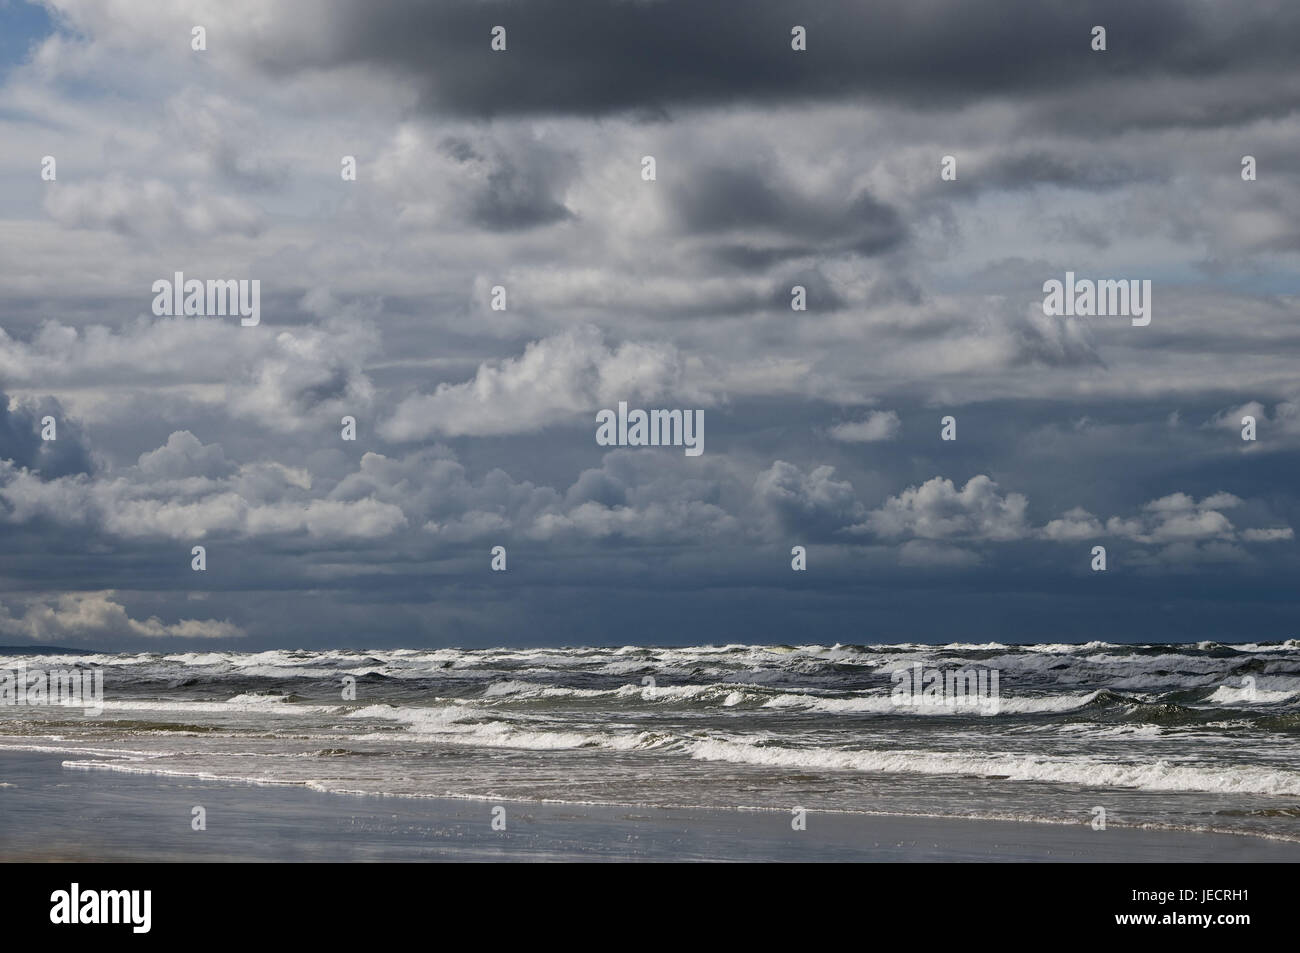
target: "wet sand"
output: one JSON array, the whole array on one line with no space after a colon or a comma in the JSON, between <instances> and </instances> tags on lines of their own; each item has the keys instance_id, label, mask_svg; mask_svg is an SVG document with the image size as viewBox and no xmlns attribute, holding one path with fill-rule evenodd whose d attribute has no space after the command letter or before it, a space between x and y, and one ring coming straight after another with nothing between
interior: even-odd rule
<instances>
[{"instance_id":1,"label":"wet sand","mask_svg":"<svg viewBox=\"0 0 1300 953\"><path fill-rule=\"evenodd\" d=\"M1300 862L1300 845L1248 836L1115 827L1095 832L1088 824L1064 825L886 815L820 813L810 806L806 830L792 830L790 813L478 801L438 798L363 797L321 793L299 786L270 786L68 769L58 754L8 751L0 754L0 859L8 861L518 861L913 862L940 861L1063 862ZM192 830L193 807L206 810L206 830ZM505 830L493 829L493 808L505 808Z\"/></svg>"}]
</instances>

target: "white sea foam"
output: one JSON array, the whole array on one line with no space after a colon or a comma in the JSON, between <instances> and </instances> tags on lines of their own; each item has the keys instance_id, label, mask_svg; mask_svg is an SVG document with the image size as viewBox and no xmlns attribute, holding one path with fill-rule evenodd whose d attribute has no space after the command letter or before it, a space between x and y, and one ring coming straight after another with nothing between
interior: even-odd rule
<instances>
[{"instance_id":1,"label":"white sea foam","mask_svg":"<svg viewBox=\"0 0 1300 953\"><path fill-rule=\"evenodd\" d=\"M107 700L102 704L106 712L154 712L174 714L199 713L237 713L246 712L293 716L298 715L331 713L345 711L342 706L307 705L290 702L282 696L266 696L254 694L241 694L224 701L176 701L144 699Z\"/></svg>"},{"instance_id":2,"label":"white sea foam","mask_svg":"<svg viewBox=\"0 0 1300 953\"><path fill-rule=\"evenodd\" d=\"M1298 690L1268 690L1257 686L1253 691L1246 687L1221 686L1205 699L1210 703L1232 705L1266 705L1282 703L1296 699L1300 694Z\"/></svg>"},{"instance_id":3,"label":"white sea foam","mask_svg":"<svg viewBox=\"0 0 1300 953\"><path fill-rule=\"evenodd\" d=\"M543 685L514 680L491 682L484 690L484 698L593 698L614 695L616 690L583 689Z\"/></svg>"},{"instance_id":4,"label":"white sea foam","mask_svg":"<svg viewBox=\"0 0 1300 953\"><path fill-rule=\"evenodd\" d=\"M803 708L809 711L832 713L878 713L883 714L952 716L953 709L936 706L899 706L888 691L878 694L862 695L854 697L820 697L803 694L783 694L766 701L763 706L769 708ZM1090 693L1057 695L1037 697L1000 697L996 703L999 714L1019 714L1037 712L1062 712L1080 708L1094 701L1101 693L1096 691Z\"/></svg>"},{"instance_id":5,"label":"white sea foam","mask_svg":"<svg viewBox=\"0 0 1300 953\"><path fill-rule=\"evenodd\" d=\"M647 749L660 747L677 740L667 735L646 731L619 733L599 730L549 729L494 720L489 712L463 705L447 705L435 707L405 707L378 705L355 710L349 717L385 719L407 725L413 734L448 744L539 750L602 748L613 750Z\"/></svg>"},{"instance_id":6,"label":"white sea foam","mask_svg":"<svg viewBox=\"0 0 1300 953\"><path fill-rule=\"evenodd\" d=\"M1178 764L1163 760L1141 763L1127 763L1083 757L1072 759L1046 758L1012 754L971 754L910 750L830 750L818 748L801 749L716 739L693 742L689 752L696 759L796 769L829 769L884 773L989 777L1020 781L1062 782L1093 787L1116 787L1160 791L1184 791L1280 795L1300 795L1300 773L1261 767Z\"/></svg>"}]
</instances>

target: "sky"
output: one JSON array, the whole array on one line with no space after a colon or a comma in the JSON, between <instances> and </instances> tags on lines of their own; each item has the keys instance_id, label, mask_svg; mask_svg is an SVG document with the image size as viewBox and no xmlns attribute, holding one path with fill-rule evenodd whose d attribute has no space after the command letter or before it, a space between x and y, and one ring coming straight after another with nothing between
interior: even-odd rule
<instances>
[{"instance_id":1,"label":"sky","mask_svg":"<svg viewBox=\"0 0 1300 953\"><path fill-rule=\"evenodd\" d=\"M1300 441L1300 5L1281 3L830 0L713 5L684 0L276 0L44 0L0 0L0 644L169 652L279 648L771 643L1259 641L1297 637ZM598 444L596 414L619 406L703 411L704 451ZM260 318L155 314L153 284L175 275L260 282ZM1044 282L1078 278L1151 281L1150 318L1044 313Z\"/></svg>"}]
</instances>

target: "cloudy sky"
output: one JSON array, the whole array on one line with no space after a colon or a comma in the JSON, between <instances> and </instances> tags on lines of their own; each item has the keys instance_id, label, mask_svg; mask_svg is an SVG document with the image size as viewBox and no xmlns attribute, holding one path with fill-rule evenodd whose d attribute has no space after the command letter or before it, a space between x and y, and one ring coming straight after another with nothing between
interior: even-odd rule
<instances>
[{"instance_id":1,"label":"cloudy sky","mask_svg":"<svg viewBox=\"0 0 1300 953\"><path fill-rule=\"evenodd\" d=\"M0 642L166 651L270 647L771 642L1259 640L1297 636L1300 410L1300 6L1283 2L768 2L731 7L684 0L276 0L0 0ZM625 400L633 407L703 409L705 452L597 446L594 414ZM152 282L175 274L261 281L261 319L154 316ZM1152 280L1152 320L1043 315L1043 281L1078 276ZM490 571L492 547L507 547L507 572ZM191 571L192 546L207 547L207 571ZM808 571L791 571L794 545L807 547ZM807 51L791 50L792 26L807 28ZM791 310L792 286L807 288L807 311ZM1245 414L1257 418L1258 440L1240 439ZM341 439L342 416L357 418L357 440ZM1107 571L1090 570L1095 545L1107 549ZM957 180L940 179L943 156L956 157ZM1093 26L1106 26L1107 51L1092 50ZM952 415L958 439L940 440L941 418ZM1256 157L1257 181L1242 181L1244 155ZM489 48L495 25L506 27L506 51ZM496 285L507 289L507 311L489 306ZM346 155L357 157L356 182L340 176ZM57 420L57 440L41 440L43 417Z\"/></svg>"}]
</instances>

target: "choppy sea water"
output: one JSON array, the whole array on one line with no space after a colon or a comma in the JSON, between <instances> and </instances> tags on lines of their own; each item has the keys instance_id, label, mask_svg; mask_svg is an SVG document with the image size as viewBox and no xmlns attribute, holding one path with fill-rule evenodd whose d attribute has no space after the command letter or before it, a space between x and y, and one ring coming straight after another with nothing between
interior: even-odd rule
<instances>
[{"instance_id":1,"label":"choppy sea water","mask_svg":"<svg viewBox=\"0 0 1300 953\"><path fill-rule=\"evenodd\" d=\"M104 711L90 716L78 708L0 705L0 781L6 748L61 752L65 767L300 785L340 793L630 804L990 817L1088 825L1104 807L1107 824L1247 832L1300 841L1300 641L1242 645L899 645L646 647L477 650L293 651L2 657L0 669L104 669ZM897 670L916 671L997 672L997 705L899 704ZM356 698L344 700L345 682L353 680Z\"/></svg>"}]
</instances>

